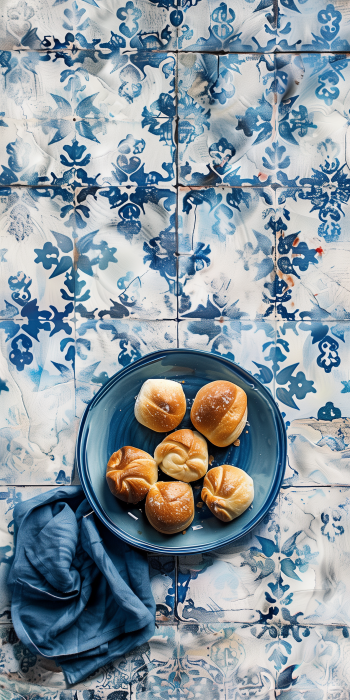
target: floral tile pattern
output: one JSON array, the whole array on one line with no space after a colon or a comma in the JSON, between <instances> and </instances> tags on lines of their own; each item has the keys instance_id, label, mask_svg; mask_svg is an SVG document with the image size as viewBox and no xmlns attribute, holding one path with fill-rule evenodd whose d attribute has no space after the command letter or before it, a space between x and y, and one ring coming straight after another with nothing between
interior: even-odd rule
<instances>
[{"instance_id":1,"label":"floral tile pattern","mask_svg":"<svg viewBox=\"0 0 350 700\"><path fill-rule=\"evenodd\" d=\"M154 698L233 700L349 700L349 605L350 401L350 167L349 154L350 8L343 0L44 0L3 0L0 10L0 532L0 574L1 692L7 700L21 697L27 700L150 700ZM256 376L276 398L287 428L288 456L284 485L275 504L261 524L236 546L194 557L149 556L150 574L157 607L157 631L149 643L95 673L76 688L66 689L61 671L52 662L30 654L12 630L6 578L13 551L13 506L44 488L78 482L73 459L78 420L91 398L115 372L153 350L178 347L205 350L232 360Z\"/></svg>"}]
</instances>

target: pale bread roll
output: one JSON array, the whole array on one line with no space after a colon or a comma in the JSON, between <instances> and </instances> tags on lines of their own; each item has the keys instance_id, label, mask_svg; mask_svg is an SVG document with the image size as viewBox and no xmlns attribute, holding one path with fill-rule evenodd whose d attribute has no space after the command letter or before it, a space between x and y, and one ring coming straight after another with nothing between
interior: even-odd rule
<instances>
[{"instance_id":1,"label":"pale bread roll","mask_svg":"<svg viewBox=\"0 0 350 700\"><path fill-rule=\"evenodd\" d=\"M208 468L208 450L206 440L197 432L187 429L183 429L174 432L167 436L157 447L154 454L154 458L157 464L164 473L178 480L188 483L196 480L204 476Z\"/></svg>"},{"instance_id":2,"label":"pale bread roll","mask_svg":"<svg viewBox=\"0 0 350 700\"><path fill-rule=\"evenodd\" d=\"M211 511L216 517L224 522L229 522L241 515L252 503L254 496L254 484L252 479L247 473L240 469L230 465L225 464L220 466L212 468L207 474L204 479L201 497Z\"/></svg>"},{"instance_id":3,"label":"pale bread roll","mask_svg":"<svg viewBox=\"0 0 350 700\"><path fill-rule=\"evenodd\" d=\"M247 420L247 396L243 389L230 382L223 380L219 380L207 384L198 391L194 400L191 411L191 420L195 428L207 438L214 445L220 447L228 446L236 440L242 432Z\"/></svg>"},{"instance_id":4,"label":"pale bread roll","mask_svg":"<svg viewBox=\"0 0 350 700\"><path fill-rule=\"evenodd\" d=\"M156 483L158 476L158 468L152 456L142 450L129 446L124 446L112 455L108 462L106 476L107 482L112 494L124 502L136 504L146 496L151 486Z\"/></svg>"},{"instance_id":5,"label":"pale bread roll","mask_svg":"<svg viewBox=\"0 0 350 700\"><path fill-rule=\"evenodd\" d=\"M186 400L184 392L181 385L177 382L164 379L148 379L142 386L135 403L135 416L139 423L157 432L167 432L174 429L179 425L185 414L186 410Z\"/></svg>"},{"instance_id":6,"label":"pale bread roll","mask_svg":"<svg viewBox=\"0 0 350 700\"><path fill-rule=\"evenodd\" d=\"M158 531L164 534L174 534L182 531L188 527L192 522L194 517L194 502L192 489L190 485L179 481L172 481L168 482L158 482L150 488L146 498L145 511L147 517L151 525Z\"/></svg>"}]
</instances>

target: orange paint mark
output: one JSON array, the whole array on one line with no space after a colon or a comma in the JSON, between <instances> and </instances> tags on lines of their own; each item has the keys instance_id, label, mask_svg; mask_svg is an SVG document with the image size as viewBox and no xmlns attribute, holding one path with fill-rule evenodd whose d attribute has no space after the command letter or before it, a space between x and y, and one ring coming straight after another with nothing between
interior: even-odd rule
<instances>
[{"instance_id":1,"label":"orange paint mark","mask_svg":"<svg viewBox=\"0 0 350 700\"><path fill-rule=\"evenodd\" d=\"M325 252L323 251L322 247L319 247L315 249L318 254L321 255Z\"/></svg>"},{"instance_id":2,"label":"orange paint mark","mask_svg":"<svg viewBox=\"0 0 350 700\"><path fill-rule=\"evenodd\" d=\"M292 244L293 246L297 246L299 242L299 237L296 237Z\"/></svg>"},{"instance_id":3,"label":"orange paint mark","mask_svg":"<svg viewBox=\"0 0 350 700\"><path fill-rule=\"evenodd\" d=\"M289 286L292 287L294 286L294 282L293 278L289 275L287 275L286 278L286 280Z\"/></svg>"},{"instance_id":4,"label":"orange paint mark","mask_svg":"<svg viewBox=\"0 0 350 700\"><path fill-rule=\"evenodd\" d=\"M261 182L265 182L268 178L268 177L265 173L259 172L258 177Z\"/></svg>"}]
</instances>

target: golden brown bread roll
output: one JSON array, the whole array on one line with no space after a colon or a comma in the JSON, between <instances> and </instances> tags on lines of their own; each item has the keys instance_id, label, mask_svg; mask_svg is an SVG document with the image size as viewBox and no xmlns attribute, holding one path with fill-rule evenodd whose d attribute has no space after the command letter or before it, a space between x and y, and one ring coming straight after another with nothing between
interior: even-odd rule
<instances>
[{"instance_id":1,"label":"golden brown bread roll","mask_svg":"<svg viewBox=\"0 0 350 700\"><path fill-rule=\"evenodd\" d=\"M254 486L252 478L244 471L236 467L225 464L209 470L204 479L201 497L213 514L219 519L225 522L231 521L239 516L249 507L253 500L254 496Z\"/></svg>"},{"instance_id":2,"label":"golden brown bread roll","mask_svg":"<svg viewBox=\"0 0 350 700\"><path fill-rule=\"evenodd\" d=\"M204 476L208 468L208 450L206 441L203 436L196 432L188 429L182 429L174 432L167 436L157 447L154 454L154 458L157 464L164 473L178 480L188 483L196 480Z\"/></svg>"},{"instance_id":3,"label":"golden brown bread roll","mask_svg":"<svg viewBox=\"0 0 350 700\"><path fill-rule=\"evenodd\" d=\"M174 429L179 425L185 414L186 410L186 399L181 385L177 382L164 379L148 379L142 386L135 403L135 416L139 423L157 432L167 432Z\"/></svg>"},{"instance_id":4,"label":"golden brown bread roll","mask_svg":"<svg viewBox=\"0 0 350 700\"><path fill-rule=\"evenodd\" d=\"M151 525L158 531L164 534L174 534L182 531L192 523L194 516L194 502L192 489L190 485L179 481L172 481L168 482L158 482L150 488L146 498L145 513Z\"/></svg>"},{"instance_id":5,"label":"golden brown bread roll","mask_svg":"<svg viewBox=\"0 0 350 700\"><path fill-rule=\"evenodd\" d=\"M207 438L213 444L219 447L224 447L229 445L237 439L243 430L247 420L247 396L243 389L230 382L223 380L219 380L207 384L199 390L194 400L191 411L191 420L195 428Z\"/></svg>"},{"instance_id":6,"label":"golden brown bread roll","mask_svg":"<svg viewBox=\"0 0 350 700\"><path fill-rule=\"evenodd\" d=\"M158 469L152 456L142 450L129 446L124 446L112 455L108 462L106 476L107 482L112 494L124 502L136 504L144 498L152 485L156 483L158 475Z\"/></svg>"}]
</instances>

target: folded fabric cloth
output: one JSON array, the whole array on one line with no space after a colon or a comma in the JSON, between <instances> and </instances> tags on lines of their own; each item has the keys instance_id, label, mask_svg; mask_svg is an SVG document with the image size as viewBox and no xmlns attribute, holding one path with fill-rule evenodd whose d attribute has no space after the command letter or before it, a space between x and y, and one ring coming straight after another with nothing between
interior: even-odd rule
<instances>
[{"instance_id":1,"label":"folded fabric cloth","mask_svg":"<svg viewBox=\"0 0 350 700\"><path fill-rule=\"evenodd\" d=\"M54 659L62 669L69 684L77 683L106 663L145 642L155 633L155 604L151 590L147 556L132 548L111 534L92 512L80 486L57 488L17 505L14 510L15 532L16 541L14 560L9 574L8 583L12 592L11 614L15 630L19 638L33 653Z\"/></svg>"}]
</instances>

